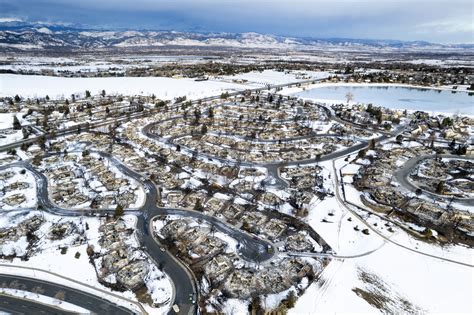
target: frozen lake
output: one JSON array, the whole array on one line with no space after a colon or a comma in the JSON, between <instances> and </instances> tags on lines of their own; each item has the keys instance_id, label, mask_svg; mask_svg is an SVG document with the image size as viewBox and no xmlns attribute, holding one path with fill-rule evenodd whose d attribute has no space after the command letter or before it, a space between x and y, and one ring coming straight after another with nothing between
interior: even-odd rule
<instances>
[{"instance_id":1,"label":"frozen lake","mask_svg":"<svg viewBox=\"0 0 474 315\"><path fill-rule=\"evenodd\" d=\"M353 101L359 103L371 103L375 105L395 109L419 110L430 112L458 113L463 114L474 115L474 96L464 92L455 92L430 89L390 86L326 86L299 92L294 94L295 96L330 102L341 101L345 101L345 95L350 91L354 96Z\"/></svg>"}]
</instances>

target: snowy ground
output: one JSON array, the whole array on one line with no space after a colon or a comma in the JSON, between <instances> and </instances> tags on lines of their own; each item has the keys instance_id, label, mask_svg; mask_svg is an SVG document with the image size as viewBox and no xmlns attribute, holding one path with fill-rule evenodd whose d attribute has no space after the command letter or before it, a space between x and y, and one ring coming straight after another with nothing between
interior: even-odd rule
<instances>
[{"instance_id":1,"label":"snowy ground","mask_svg":"<svg viewBox=\"0 0 474 315\"><path fill-rule=\"evenodd\" d=\"M241 90L245 88L241 85L232 83L209 81L196 81L186 78L178 79L163 77L121 77L99 78L72 78L24 75L0 74L0 97L5 96L13 96L17 94L23 97L44 97L48 95L53 98L68 97L72 94L85 93L85 90L89 90L93 94L97 94L104 90L109 94L138 95L138 94L147 95L155 94L156 97L162 99L173 99L176 97L185 96L189 99L195 99L222 94L223 91L228 91Z\"/></svg>"},{"instance_id":2,"label":"snowy ground","mask_svg":"<svg viewBox=\"0 0 474 315\"><path fill-rule=\"evenodd\" d=\"M0 145L6 145L6 144L21 140L23 139L23 135L22 130L13 130L13 116L16 116L22 126L29 125L30 123L22 118L23 113L0 113ZM2 88L0 84L0 92L1 94Z\"/></svg>"},{"instance_id":3,"label":"snowy ground","mask_svg":"<svg viewBox=\"0 0 474 315\"><path fill-rule=\"evenodd\" d=\"M362 230L363 226L351 215L338 209L337 202L332 198L321 203L317 208L310 212L310 223L333 248L338 255L356 256L361 255L360 257L333 260L323 272L320 282L312 284L290 312L295 314L304 313L371 313L378 310L358 296L352 289L359 288L371 291L377 290L359 278L359 274L364 271L374 275L385 283L385 291L382 295L400 299L403 298L412 303L414 307L432 313L472 313L473 276L472 267L463 266L414 253L386 241L374 233L367 235L353 229L357 224ZM470 249L458 247L444 250L436 246L418 242L403 232L397 232L391 239L397 242L412 244L413 248L431 253L440 254L444 251L453 252L448 257L456 256L459 260L473 264L472 253ZM406 311L400 303L385 305L389 313L400 313ZM332 219L335 223L322 223L320 217ZM333 216L328 217L326 213L327 209L336 209ZM383 226L379 219L379 226Z\"/></svg>"},{"instance_id":4,"label":"snowy ground","mask_svg":"<svg viewBox=\"0 0 474 315\"><path fill-rule=\"evenodd\" d=\"M336 254L346 258L334 259L323 272L320 281L313 283L298 301L295 308L290 310L290 314L313 313L369 313L380 312L380 307L389 313L410 313L420 311L434 313L473 313L472 297L473 293L473 268L456 264L416 253L388 242L371 230L368 236L361 232L365 225L341 206L334 196L314 205L308 215L308 222L328 243L334 250ZM389 224L394 232L390 232L384 221L378 217L365 215L364 219L373 227L393 241L416 250L466 263L473 264L472 249L460 246L453 246L442 248L436 245L424 243L414 239L403 231ZM375 303L371 298L379 296L386 301L381 304ZM355 166L344 170L346 172L355 171ZM342 166L345 162L338 160L337 167ZM333 189L334 183L327 183L329 188ZM359 231L355 230L356 225Z\"/></svg>"},{"instance_id":5,"label":"snowy ground","mask_svg":"<svg viewBox=\"0 0 474 315\"><path fill-rule=\"evenodd\" d=\"M320 288L317 283L313 283L302 297L298 300L295 308L290 310L290 314L309 313L369 313L378 312L377 308L367 302L356 294L352 289L357 288L374 291L370 284L363 282L357 274L361 271L365 271L376 276L385 283L386 292L382 292L383 296L399 299L403 298L412 303L414 307L430 313L461 313L472 314L473 310L472 298L473 294L472 268L453 264L407 251L388 242L381 248L372 254L359 258L332 261L323 273L321 278L323 283ZM386 306L389 313L406 313L400 303L396 303Z\"/></svg>"}]
</instances>

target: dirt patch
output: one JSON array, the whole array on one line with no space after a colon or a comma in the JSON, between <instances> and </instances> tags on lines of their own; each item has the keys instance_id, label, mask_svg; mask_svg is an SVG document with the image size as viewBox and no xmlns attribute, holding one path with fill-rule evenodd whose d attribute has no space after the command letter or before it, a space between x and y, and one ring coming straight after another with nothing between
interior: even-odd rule
<instances>
[{"instance_id":1,"label":"dirt patch","mask_svg":"<svg viewBox=\"0 0 474 315\"><path fill-rule=\"evenodd\" d=\"M365 284L363 288L356 287L352 289L352 291L371 305L385 314L396 314L401 313L420 314L425 312L425 311L411 302L405 297L389 287L389 285L376 275L365 270L358 268L358 278Z\"/></svg>"}]
</instances>

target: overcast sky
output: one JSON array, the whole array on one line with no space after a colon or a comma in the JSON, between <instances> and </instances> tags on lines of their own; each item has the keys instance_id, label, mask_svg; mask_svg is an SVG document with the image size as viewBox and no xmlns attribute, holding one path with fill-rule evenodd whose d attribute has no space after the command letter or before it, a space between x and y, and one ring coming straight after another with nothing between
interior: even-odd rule
<instances>
[{"instance_id":1,"label":"overcast sky","mask_svg":"<svg viewBox=\"0 0 474 315\"><path fill-rule=\"evenodd\" d=\"M254 32L295 36L355 38L418 40L446 43L474 43L474 0L288 0L284 1L280 0L0 0L0 18L19 18L30 21L37 21L70 23L102 28L146 29L213 32Z\"/></svg>"}]
</instances>

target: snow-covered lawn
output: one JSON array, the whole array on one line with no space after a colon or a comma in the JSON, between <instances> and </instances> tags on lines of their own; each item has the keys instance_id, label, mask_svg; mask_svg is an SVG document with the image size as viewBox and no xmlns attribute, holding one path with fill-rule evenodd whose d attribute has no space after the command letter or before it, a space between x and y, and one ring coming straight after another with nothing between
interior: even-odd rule
<instances>
[{"instance_id":1,"label":"snow-covered lawn","mask_svg":"<svg viewBox=\"0 0 474 315\"><path fill-rule=\"evenodd\" d=\"M15 115L22 126L29 125L29 122L22 118L23 113L17 112L15 113L0 113L0 146L8 144L13 142L18 141L23 139L23 134L22 130L13 130L13 120ZM1 83L0 86L0 95L2 91Z\"/></svg>"}]
</instances>

